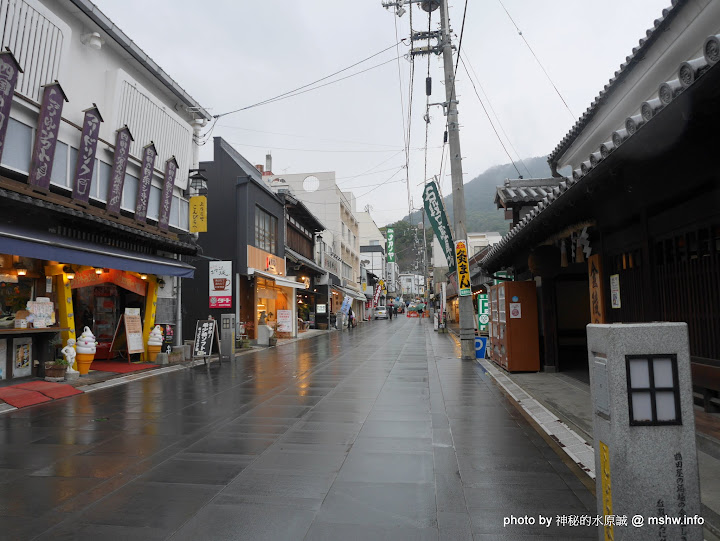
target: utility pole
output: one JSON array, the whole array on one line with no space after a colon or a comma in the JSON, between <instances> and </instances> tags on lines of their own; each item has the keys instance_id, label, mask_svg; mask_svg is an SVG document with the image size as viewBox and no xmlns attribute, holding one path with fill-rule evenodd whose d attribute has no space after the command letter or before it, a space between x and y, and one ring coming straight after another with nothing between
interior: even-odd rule
<instances>
[{"instance_id":1,"label":"utility pole","mask_svg":"<svg viewBox=\"0 0 720 541\"><path fill-rule=\"evenodd\" d=\"M438 48L428 47L418 49L410 54L442 53L443 57L446 98L446 102L442 104L447 117L447 123L452 185L455 240L467 240L466 215L459 131L457 103L455 88L455 72L452 53L451 32L449 23L448 0L395 0L397 1L382 3L385 8L395 7L397 16L401 16L404 12L403 4L419 3L424 11L433 11L439 8L441 28L439 35L434 32L419 32L412 36L412 40L438 38ZM465 360L475 359L474 331L472 296L459 296L460 339L461 343L461 358Z\"/></svg>"}]
</instances>

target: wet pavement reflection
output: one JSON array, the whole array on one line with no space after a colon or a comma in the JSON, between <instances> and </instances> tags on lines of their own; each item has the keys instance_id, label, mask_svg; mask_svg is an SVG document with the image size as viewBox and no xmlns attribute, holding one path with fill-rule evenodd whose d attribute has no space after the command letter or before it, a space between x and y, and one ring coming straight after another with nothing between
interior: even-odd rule
<instances>
[{"instance_id":1,"label":"wet pavement reflection","mask_svg":"<svg viewBox=\"0 0 720 541\"><path fill-rule=\"evenodd\" d=\"M239 357L236 361L179 371L0 415L0 517L3 539L177 539L282 539L576 539L597 537L595 529L530 525L503 528L503 518L511 515L594 515L595 499L475 363L458 361L453 339L433 332L430 322L404 318L366 323L351 331L331 333Z\"/></svg>"}]
</instances>

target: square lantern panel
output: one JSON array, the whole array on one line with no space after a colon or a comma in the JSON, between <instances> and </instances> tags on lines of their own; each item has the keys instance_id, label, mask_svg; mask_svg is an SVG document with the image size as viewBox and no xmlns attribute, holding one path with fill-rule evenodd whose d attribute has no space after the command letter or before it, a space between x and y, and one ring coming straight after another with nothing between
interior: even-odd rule
<instances>
[{"instance_id":1,"label":"square lantern panel","mask_svg":"<svg viewBox=\"0 0 720 541\"><path fill-rule=\"evenodd\" d=\"M677 360L676 354L655 354L651 355L626 355L628 401L630 425L635 426L647 426L676 425L681 424L679 385L678 379Z\"/></svg>"}]
</instances>

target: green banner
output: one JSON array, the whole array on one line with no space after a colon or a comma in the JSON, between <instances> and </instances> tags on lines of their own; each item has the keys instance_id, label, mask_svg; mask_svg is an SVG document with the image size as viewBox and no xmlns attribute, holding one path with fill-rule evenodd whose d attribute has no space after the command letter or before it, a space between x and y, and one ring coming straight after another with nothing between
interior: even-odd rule
<instances>
[{"instance_id":1,"label":"green banner","mask_svg":"<svg viewBox=\"0 0 720 541\"><path fill-rule=\"evenodd\" d=\"M386 263L395 263L394 238L394 228L387 228L386 233L387 238L386 241Z\"/></svg>"},{"instance_id":2,"label":"green banner","mask_svg":"<svg viewBox=\"0 0 720 541\"><path fill-rule=\"evenodd\" d=\"M436 236L438 239L447 262L450 272L454 272L456 267L454 244L451 231L442 200L435 182L431 181L425 187L423 197L425 211L429 219Z\"/></svg>"}]
</instances>

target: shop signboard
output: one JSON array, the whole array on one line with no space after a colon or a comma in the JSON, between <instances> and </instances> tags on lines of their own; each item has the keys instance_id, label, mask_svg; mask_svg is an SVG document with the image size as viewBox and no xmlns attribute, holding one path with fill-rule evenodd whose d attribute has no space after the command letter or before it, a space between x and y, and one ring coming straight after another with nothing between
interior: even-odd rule
<instances>
[{"instance_id":1,"label":"shop signboard","mask_svg":"<svg viewBox=\"0 0 720 541\"><path fill-rule=\"evenodd\" d=\"M13 356L12 361L13 365L12 376L14 378L22 377L31 375L32 365L32 338L28 337L19 338L13 339L13 343L12 352Z\"/></svg>"},{"instance_id":2,"label":"shop signboard","mask_svg":"<svg viewBox=\"0 0 720 541\"><path fill-rule=\"evenodd\" d=\"M593 254L588 259L589 290L590 296L591 324L601 324L606 322L605 313L604 296L603 271L602 262L599 254Z\"/></svg>"},{"instance_id":3,"label":"shop signboard","mask_svg":"<svg viewBox=\"0 0 720 541\"><path fill-rule=\"evenodd\" d=\"M460 240L455 242L455 255L457 267L458 290L459 296L469 296L472 294L469 270L467 244L465 240Z\"/></svg>"},{"instance_id":4,"label":"shop signboard","mask_svg":"<svg viewBox=\"0 0 720 541\"><path fill-rule=\"evenodd\" d=\"M70 285L71 289L75 289L107 283L113 283L124 289L143 296L147 295L147 282L138 277L132 273L115 269L110 269L106 272L104 271L98 275L93 267L76 273Z\"/></svg>"},{"instance_id":5,"label":"shop signboard","mask_svg":"<svg viewBox=\"0 0 720 541\"><path fill-rule=\"evenodd\" d=\"M173 155L170 159L166 160L165 167L165 173L159 211L158 228L168 230L173 196L173 191L178 164L176 159Z\"/></svg>"},{"instance_id":6,"label":"shop signboard","mask_svg":"<svg viewBox=\"0 0 720 541\"><path fill-rule=\"evenodd\" d=\"M107 200L106 211L110 213L119 215L124 183L128 160L130 153L130 143L134 140L126 124L124 127L116 131L116 138L113 167Z\"/></svg>"},{"instance_id":7,"label":"shop signboard","mask_svg":"<svg viewBox=\"0 0 720 541\"><path fill-rule=\"evenodd\" d=\"M190 220L189 227L189 231L192 233L207 232L207 196L192 196L189 201L189 216Z\"/></svg>"},{"instance_id":8,"label":"shop signboard","mask_svg":"<svg viewBox=\"0 0 720 541\"><path fill-rule=\"evenodd\" d=\"M214 337L217 332L215 320L198 320L196 324L193 352L193 357L206 357L211 356Z\"/></svg>"},{"instance_id":9,"label":"shop signboard","mask_svg":"<svg viewBox=\"0 0 720 541\"><path fill-rule=\"evenodd\" d=\"M8 129L12 99L18 78L19 73L23 72L13 54L9 50L0 52L0 157L2 156L6 134Z\"/></svg>"},{"instance_id":10,"label":"shop signboard","mask_svg":"<svg viewBox=\"0 0 720 541\"><path fill-rule=\"evenodd\" d=\"M620 282L619 274L610 275L611 304L612 309L617 309L621 308Z\"/></svg>"},{"instance_id":11,"label":"shop signboard","mask_svg":"<svg viewBox=\"0 0 720 541\"><path fill-rule=\"evenodd\" d=\"M232 308L232 261L209 261L209 307L214 309L217 308Z\"/></svg>"},{"instance_id":12,"label":"shop signboard","mask_svg":"<svg viewBox=\"0 0 720 541\"><path fill-rule=\"evenodd\" d=\"M490 312L489 307L488 294L477 294L478 312L478 330L481 332L487 332L489 323L489 316Z\"/></svg>"},{"instance_id":13,"label":"shop signboard","mask_svg":"<svg viewBox=\"0 0 720 541\"><path fill-rule=\"evenodd\" d=\"M75 202L88 203L95 164L95 158L99 134L100 124L103 120L97 108L94 106L84 111L85 114L73 183L73 193L72 197Z\"/></svg>"},{"instance_id":14,"label":"shop signboard","mask_svg":"<svg viewBox=\"0 0 720 541\"><path fill-rule=\"evenodd\" d=\"M434 232L440 244L450 272L454 272L456 264L453 246L452 232L450 228L442 199L440 196L438 188L435 182L431 181L425 187L423 194L424 207Z\"/></svg>"},{"instance_id":15,"label":"shop signboard","mask_svg":"<svg viewBox=\"0 0 720 541\"><path fill-rule=\"evenodd\" d=\"M386 239L386 263L395 263L394 238L394 228L387 228L386 233L387 238Z\"/></svg>"},{"instance_id":16,"label":"shop signboard","mask_svg":"<svg viewBox=\"0 0 720 541\"><path fill-rule=\"evenodd\" d=\"M292 318L292 310L277 310L277 328L278 332L284 332L291 333L293 329Z\"/></svg>"},{"instance_id":17,"label":"shop signboard","mask_svg":"<svg viewBox=\"0 0 720 541\"><path fill-rule=\"evenodd\" d=\"M342 305L340 310L343 314L348 315L351 305L352 301L351 297L346 295L344 298Z\"/></svg>"},{"instance_id":18,"label":"shop signboard","mask_svg":"<svg viewBox=\"0 0 720 541\"><path fill-rule=\"evenodd\" d=\"M42 102L38 122L28 178L31 186L45 190L49 189L54 158L64 102L68 101L59 83L55 82L44 86Z\"/></svg>"},{"instance_id":19,"label":"shop signboard","mask_svg":"<svg viewBox=\"0 0 720 541\"><path fill-rule=\"evenodd\" d=\"M126 308L124 315L124 323L127 345L127 349L130 354L139 353L143 353L145 350L143 340L143 335L142 322L139 308Z\"/></svg>"},{"instance_id":20,"label":"shop signboard","mask_svg":"<svg viewBox=\"0 0 720 541\"><path fill-rule=\"evenodd\" d=\"M327 305L325 304L317 304L316 307L316 313L319 314L326 314L327 312Z\"/></svg>"},{"instance_id":21,"label":"shop signboard","mask_svg":"<svg viewBox=\"0 0 720 541\"><path fill-rule=\"evenodd\" d=\"M143 148L141 171L140 180L138 186L137 200L135 214L135 220L139 222L145 223L147 214L155 160L157 156L157 152L153 142Z\"/></svg>"}]
</instances>

